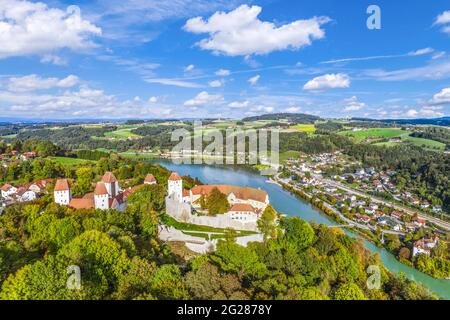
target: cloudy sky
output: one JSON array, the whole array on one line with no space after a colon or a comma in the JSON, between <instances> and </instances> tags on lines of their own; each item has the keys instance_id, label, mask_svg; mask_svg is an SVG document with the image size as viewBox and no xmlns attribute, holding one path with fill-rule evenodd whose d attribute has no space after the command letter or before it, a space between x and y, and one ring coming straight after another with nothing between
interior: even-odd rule
<instances>
[{"instance_id":1,"label":"cloudy sky","mask_svg":"<svg viewBox=\"0 0 450 320\"><path fill-rule=\"evenodd\" d=\"M12 117L48 119L111 118L238 117L274 112L303 112L328 117L418 118L448 116L450 111L450 4L446 1L376 1L354 0L348 1L328 0L306 1L282 0L243 1L237 0L132 0L112 1L106 0L80 1L54 0L42 1L0 0L0 117ZM381 30L371 30L367 26L367 7L375 3L381 8Z\"/></svg>"}]
</instances>

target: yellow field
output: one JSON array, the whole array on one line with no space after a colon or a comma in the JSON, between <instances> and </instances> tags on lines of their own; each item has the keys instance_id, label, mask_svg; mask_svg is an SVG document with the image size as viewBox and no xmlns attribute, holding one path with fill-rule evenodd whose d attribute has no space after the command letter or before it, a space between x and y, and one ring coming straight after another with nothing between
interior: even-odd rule
<instances>
[{"instance_id":1,"label":"yellow field","mask_svg":"<svg viewBox=\"0 0 450 320\"><path fill-rule=\"evenodd\" d=\"M298 131L310 133L314 133L316 130L315 125L313 124L298 124L290 128L295 129Z\"/></svg>"}]
</instances>

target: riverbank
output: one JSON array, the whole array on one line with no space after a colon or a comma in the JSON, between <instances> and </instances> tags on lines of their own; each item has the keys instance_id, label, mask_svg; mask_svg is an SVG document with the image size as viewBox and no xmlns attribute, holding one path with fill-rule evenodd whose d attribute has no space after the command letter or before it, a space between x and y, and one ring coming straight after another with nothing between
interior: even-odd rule
<instances>
[{"instance_id":1,"label":"riverbank","mask_svg":"<svg viewBox=\"0 0 450 320\"><path fill-rule=\"evenodd\" d=\"M347 228L351 227L353 232L357 233L378 247L386 250L392 254L396 258L398 262L408 266L426 274L435 279L442 280L450 280L447 278L440 278L431 273L420 270L414 265L413 261L400 259L396 253L388 248L378 237L374 232L377 231L365 225L362 225L345 217L329 204L305 193L304 191L285 183L277 175L273 178L286 190L306 201L341 225L339 227ZM382 230L381 233L386 232Z\"/></svg>"},{"instance_id":2,"label":"riverbank","mask_svg":"<svg viewBox=\"0 0 450 320\"><path fill-rule=\"evenodd\" d=\"M297 216L309 222L331 226L336 226L336 222L332 218L311 205L310 203L303 199L292 194L276 184L267 184L267 177L262 176L254 172L238 166L185 165L183 164L174 164L173 162L159 159L149 161L165 167L182 175L188 175L192 177L200 179L204 184L228 184L263 189L269 194L270 202L276 211L287 216ZM445 299L450 299L450 281L432 278L426 274L415 269L400 262L389 252L385 249L376 245L359 234L355 229L349 228L345 230L346 234L352 237L359 237L363 239L365 247L372 252L378 254L383 263L389 271L397 274L402 273L409 279L422 284L441 297Z\"/></svg>"}]
</instances>

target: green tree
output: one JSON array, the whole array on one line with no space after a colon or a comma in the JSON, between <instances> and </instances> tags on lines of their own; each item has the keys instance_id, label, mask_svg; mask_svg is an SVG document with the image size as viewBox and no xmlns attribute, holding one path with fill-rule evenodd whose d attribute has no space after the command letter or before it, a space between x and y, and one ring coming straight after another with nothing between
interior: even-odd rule
<instances>
[{"instance_id":1,"label":"green tree","mask_svg":"<svg viewBox=\"0 0 450 320\"><path fill-rule=\"evenodd\" d=\"M91 167L81 167L76 170L77 181L76 188L78 194L82 195L92 191L92 187L94 176L94 175L93 171Z\"/></svg>"},{"instance_id":2,"label":"green tree","mask_svg":"<svg viewBox=\"0 0 450 320\"><path fill-rule=\"evenodd\" d=\"M340 285L336 291L334 293L334 299L337 300L364 300L368 299L365 296L363 291L354 283L346 283L341 285Z\"/></svg>"},{"instance_id":3,"label":"green tree","mask_svg":"<svg viewBox=\"0 0 450 320\"><path fill-rule=\"evenodd\" d=\"M313 243L315 235L314 231L310 225L305 221L297 217L290 219L281 219L281 225L285 230L285 237L288 241L296 246L300 250L304 249L308 247Z\"/></svg>"},{"instance_id":4,"label":"green tree","mask_svg":"<svg viewBox=\"0 0 450 320\"><path fill-rule=\"evenodd\" d=\"M276 212L271 205L268 205L261 216L257 223L259 229L263 235L265 240L267 241L267 239L272 238L276 238L276 232L277 228L276 221L276 216L277 218Z\"/></svg>"},{"instance_id":5,"label":"green tree","mask_svg":"<svg viewBox=\"0 0 450 320\"><path fill-rule=\"evenodd\" d=\"M150 285L151 291L152 294L159 299L168 300L175 300L188 299L189 296L185 286L184 281L182 277L181 272L178 266L171 264L166 264L157 269L153 274Z\"/></svg>"},{"instance_id":6,"label":"green tree","mask_svg":"<svg viewBox=\"0 0 450 320\"><path fill-rule=\"evenodd\" d=\"M230 204L229 203L226 195L220 192L218 188L214 188L210 193L207 198L206 201L206 208L207 208L210 215L223 214L227 212L230 208Z\"/></svg>"}]
</instances>

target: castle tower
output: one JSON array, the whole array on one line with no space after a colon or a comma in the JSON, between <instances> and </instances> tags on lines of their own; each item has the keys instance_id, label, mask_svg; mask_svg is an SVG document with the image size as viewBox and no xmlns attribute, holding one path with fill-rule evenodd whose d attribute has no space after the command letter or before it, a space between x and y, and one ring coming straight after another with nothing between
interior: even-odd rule
<instances>
[{"instance_id":1,"label":"castle tower","mask_svg":"<svg viewBox=\"0 0 450 320\"><path fill-rule=\"evenodd\" d=\"M94 193L94 201L95 209L105 210L109 209L109 194L107 188L105 184L101 182L98 182L96 186Z\"/></svg>"},{"instance_id":2,"label":"castle tower","mask_svg":"<svg viewBox=\"0 0 450 320\"><path fill-rule=\"evenodd\" d=\"M175 172L173 172L170 176L168 182L168 195L170 196L174 195L173 196L174 199L181 203L183 198L182 195L183 191L182 182L182 178Z\"/></svg>"},{"instance_id":3,"label":"castle tower","mask_svg":"<svg viewBox=\"0 0 450 320\"><path fill-rule=\"evenodd\" d=\"M119 186L118 181L112 172L106 172L102 178L101 183L102 181L105 186L109 196L109 198L113 198L117 196L119 193Z\"/></svg>"},{"instance_id":4,"label":"castle tower","mask_svg":"<svg viewBox=\"0 0 450 320\"><path fill-rule=\"evenodd\" d=\"M69 205L71 198L71 192L68 181L67 179L58 179L56 182L54 190L54 202L60 205Z\"/></svg>"}]
</instances>

